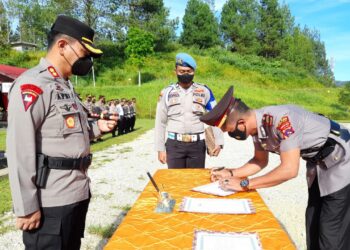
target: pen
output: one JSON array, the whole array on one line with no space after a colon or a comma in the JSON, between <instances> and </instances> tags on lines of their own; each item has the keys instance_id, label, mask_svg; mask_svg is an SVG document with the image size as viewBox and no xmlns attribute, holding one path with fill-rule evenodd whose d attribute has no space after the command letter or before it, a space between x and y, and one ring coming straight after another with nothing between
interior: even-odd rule
<instances>
[{"instance_id":1,"label":"pen","mask_svg":"<svg viewBox=\"0 0 350 250\"><path fill-rule=\"evenodd\" d=\"M226 168L224 167L220 167L212 170L215 171L220 171Z\"/></svg>"},{"instance_id":2,"label":"pen","mask_svg":"<svg viewBox=\"0 0 350 250\"><path fill-rule=\"evenodd\" d=\"M158 193L160 193L160 191L157 185L152 177L148 171L147 174L151 181L153 185L154 186Z\"/></svg>"}]
</instances>

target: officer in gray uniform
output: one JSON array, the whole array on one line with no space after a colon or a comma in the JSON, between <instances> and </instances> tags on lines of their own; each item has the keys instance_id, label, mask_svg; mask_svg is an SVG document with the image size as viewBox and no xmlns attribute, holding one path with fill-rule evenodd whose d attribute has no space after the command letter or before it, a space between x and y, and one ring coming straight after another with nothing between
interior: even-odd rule
<instances>
[{"instance_id":1,"label":"officer in gray uniform","mask_svg":"<svg viewBox=\"0 0 350 250\"><path fill-rule=\"evenodd\" d=\"M306 215L307 249L342 250L350 249L350 135L349 130L324 116L307 111L297 106L291 105L269 106L254 110L249 109L241 100L233 97L233 88L232 86L219 103L212 111L201 118L202 121L210 125L218 126L232 137L239 140L245 140L250 134L253 138L255 149L254 157L240 168L219 170L220 169L212 169L212 180L220 179L221 186L225 189L231 189L239 191L275 186L297 176L299 167L300 156L307 162L307 179L309 190L309 197ZM268 152L280 154L281 164L265 175L249 179L247 177L256 174L268 164Z\"/></svg>"},{"instance_id":2,"label":"officer in gray uniform","mask_svg":"<svg viewBox=\"0 0 350 250\"><path fill-rule=\"evenodd\" d=\"M82 22L66 16L58 16L48 35L48 53L37 66L27 71L15 80L9 94L9 111L7 137L7 152L10 182L14 212L17 217L16 226L23 231L23 240L26 249L79 249L84 232L86 215L90 198L89 178L86 173L92 158L90 152L90 139L98 136L103 132L108 132L116 125L116 121L98 120L89 123L86 109L78 99L69 78L72 74L77 75L86 75L92 67L91 57L98 57L102 55L102 51L94 47L93 41L94 31Z\"/></svg>"},{"instance_id":3,"label":"officer in gray uniform","mask_svg":"<svg viewBox=\"0 0 350 250\"><path fill-rule=\"evenodd\" d=\"M89 93L86 97L86 99L84 103L85 107L87 108L89 113L93 113L92 108L92 97Z\"/></svg>"},{"instance_id":4,"label":"officer in gray uniform","mask_svg":"<svg viewBox=\"0 0 350 250\"><path fill-rule=\"evenodd\" d=\"M194 75L196 68L196 62L191 56L185 53L179 53L176 57L175 72L178 78L178 82L167 87L161 91L158 102L156 114L155 131L155 145L159 161L164 164L167 163L169 168L205 168L206 147L204 135L204 125L199 119L206 111L210 111L215 106L216 102L211 90L205 85L193 82ZM214 156L218 155L224 143L222 131L214 127L215 143Z\"/></svg>"},{"instance_id":5,"label":"officer in gray uniform","mask_svg":"<svg viewBox=\"0 0 350 250\"><path fill-rule=\"evenodd\" d=\"M124 128L123 133L129 133L130 131L130 122L131 118L130 113L130 109L128 103L128 99L127 101L124 97L122 100L122 107L124 115Z\"/></svg>"}]
</instances>

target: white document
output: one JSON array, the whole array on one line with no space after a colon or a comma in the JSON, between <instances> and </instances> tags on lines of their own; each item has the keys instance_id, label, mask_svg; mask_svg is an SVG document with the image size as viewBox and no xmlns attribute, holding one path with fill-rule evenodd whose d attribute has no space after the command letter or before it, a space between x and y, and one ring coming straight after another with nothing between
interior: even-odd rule
<instances>
[{"instance_id":1,"label":"white document","mask_svg":"<svg viewBox=\"0 0 350 250\"><path fill-rule=\"evenodd\" d=\"M226 214L251 214L256 212L253 207L250 199L230 199L208 198L198 198L184 197L184 198L180 207L180 211L187 212L207 213Z\"/></svg>"},{"instance_id":2,"label":"white document","mask_svg":"<svg viewBox=\"0 0 350 250\"><path fill-rule=\"evenodd\" d=\"M195 191L203 193L215 195L220 196L227 196L235 193L235 191L226 191L222 189L219 185L219 181L215 182L214 182L204 185L193 188L192 190Z\"/></svg>"},{"instance_id":3,"label":"white document","mask_svg":"<svg viewBox=\"0 0 350 250\"><path fill-rule=\"evenodd\" d=\"M236 233L218 232L200 231L196 231L193 246L193 250L230 250L234 249L245 250L260 250L262 249L260 241L258 235L255 233Z\"/></svg>"}]
</instances>

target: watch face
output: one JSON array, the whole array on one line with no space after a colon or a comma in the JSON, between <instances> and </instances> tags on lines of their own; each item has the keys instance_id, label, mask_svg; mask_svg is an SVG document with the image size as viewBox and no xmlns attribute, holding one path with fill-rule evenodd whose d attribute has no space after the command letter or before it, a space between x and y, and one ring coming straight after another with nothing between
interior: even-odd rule
<instances>
[{"instance_id":1,"label":"watch face","mask_svg":"<svg viewBox=\"0 0 350 250\"><path fill-rule=\"evenodd\" d=\"M240 182L240 186L245 188L246 187L249 185L249 180L247 179L245 179Z\"/></svg>"}]
</instances>

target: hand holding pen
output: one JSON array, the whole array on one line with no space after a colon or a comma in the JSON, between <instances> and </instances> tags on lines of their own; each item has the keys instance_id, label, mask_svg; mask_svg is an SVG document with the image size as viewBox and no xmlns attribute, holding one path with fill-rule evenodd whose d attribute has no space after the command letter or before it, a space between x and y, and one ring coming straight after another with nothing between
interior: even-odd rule
<instances>
[{"instance_id":1,"label":"hand holding pen","mask_svg":"<svg viewBox=\"0 0 350 250\"><path fill-rule=\"evenodd\" d=\"M228 169L224 167L214 167L216 168L212 168L210 174L210 178L212 182L217 181L223 178L229 178L233 176L233 171L232 169Z\"/></svg>"}]
</instances>

